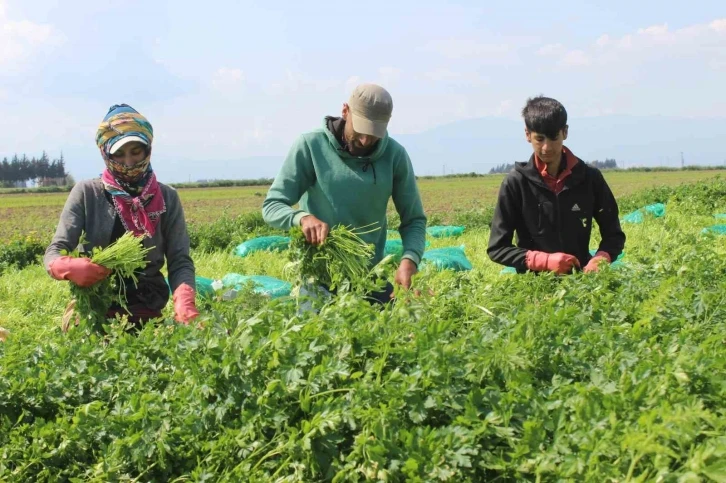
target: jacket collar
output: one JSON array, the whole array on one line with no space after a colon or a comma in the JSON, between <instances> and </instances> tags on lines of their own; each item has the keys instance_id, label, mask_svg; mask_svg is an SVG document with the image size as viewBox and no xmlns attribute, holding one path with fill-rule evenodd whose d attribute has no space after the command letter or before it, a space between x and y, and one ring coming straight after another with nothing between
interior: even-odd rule
<instances>
[{"instance_id":1,"label":"jacket collar","mask_svg":"<svg viewBox=\"0 0 726 483\"><path fill-rule=\"evenodd\" d=\"M586 166L584 162L572 154L568 149L569 156L566 157L574 160L567 163L565 170L570 170L570 174L565 179L565 188L570 188L579 184L584 181L586 170ZM541 173L537 166L534 154L532 154L528 162L519 162L515 163L515 170L522 174L529 181L538 186L549 189L543 178Z\"/></svg>"}]
</instances>

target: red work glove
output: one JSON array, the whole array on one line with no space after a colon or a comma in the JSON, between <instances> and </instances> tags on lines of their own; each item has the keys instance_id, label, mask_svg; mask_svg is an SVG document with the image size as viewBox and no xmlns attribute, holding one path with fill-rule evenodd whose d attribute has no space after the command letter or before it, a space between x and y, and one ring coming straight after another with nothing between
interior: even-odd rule
<instances>
[{"instance_id":1,"label":"red work glove","mask_svg":"<svg viewBox=\"0 0 726 483\"><path fill-rule=\"evenodd\" d=\"M112 271L100 265L94 263L88 258L78 258L67 256L63 256L52 261L49 267L50 276L58 280L68 280L80 287L87 288L105 279Z\"/></svg>"},{"instance_id":2,"label":"red work glove","mask_svg":"<svg viewBox=\"0 0 726 483\"><path fill-rule=\"evenodd\" d=\"M174 292L173 297L175 320L185 325L188 325L190 321L197 317L199 313L196 308L195 303L195 291L188 284L180 284Z\"/></svg>"},{"instance_id":3,"label":"red work glove","mask_svg":"<svg viewBox=\"0 0 726 483\"><path fill-rule=\"evenodd\" d=\"M526 265L529 270L534 271L550 271L559 274L566 274L571 272L574 267L580 267L579 260L575 256L559 252L557 253L549 253L538 251L528 251L526 255Z\"/></svg>"},{"instance_id":4,"label":"red work glove","mask_svg":"<svg viewBox=\"0 0 726 483\"><path fill-rule=\"evenodd\" d=\"M611 256L606 252L602 251L598 251L595 255L588 263L583 270L585 273L598 272L600 263L604 263L605 260L607 263L611 263Z\"/></svg>"}]
</instances>

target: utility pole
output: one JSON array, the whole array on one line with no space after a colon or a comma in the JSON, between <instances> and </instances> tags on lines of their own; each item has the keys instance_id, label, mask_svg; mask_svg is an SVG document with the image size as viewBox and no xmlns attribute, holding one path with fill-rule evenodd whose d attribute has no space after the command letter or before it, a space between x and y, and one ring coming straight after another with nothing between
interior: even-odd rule
<instances>
[{"instance_id":1,"label":"utility pole","mask_svg":"<svg viewBox=\"0 0 726 483\"><path fill-rule=\"evenodd\" d=\"M684 166L684 156L682 151L681 153L681 167L683 170Z\"/></svg>"}]
</instances>

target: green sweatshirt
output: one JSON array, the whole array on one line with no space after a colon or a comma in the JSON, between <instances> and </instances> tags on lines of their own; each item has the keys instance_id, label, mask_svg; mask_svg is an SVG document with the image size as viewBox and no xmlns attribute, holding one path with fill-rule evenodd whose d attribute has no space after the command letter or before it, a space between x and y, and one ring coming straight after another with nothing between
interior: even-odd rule
<instances>
[{"instance_id":1,"label":"green sweatshirt","mask_svg":"<svg viewBox=\"0 0 726 483\"><path fill-rule=\"evenodd\" d=\"M290 150L263 203L263 216L265 221L273 227L286 230L299 225L304 216L311 214L332 227L340 224L355 227L361 227L378 222L379 230L361 237L367 242L375 245L374 265L383 258L387 232L386 209L391 196L401 219L399 230L404 248L404 257L419 265L425 247L426 221L411 161L405 149L388 135L379 140L375 149L368 157L355 157L343 149L325 123L323 128L301 135ZM299 202L299 209L292 208Z\"/></svg>"}]
</instances>

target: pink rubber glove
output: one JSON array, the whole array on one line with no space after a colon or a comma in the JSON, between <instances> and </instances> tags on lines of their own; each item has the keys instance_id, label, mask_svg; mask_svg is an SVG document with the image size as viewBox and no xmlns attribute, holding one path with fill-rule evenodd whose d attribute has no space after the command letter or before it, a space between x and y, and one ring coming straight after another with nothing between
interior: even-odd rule
<instances>
[{"instance_id":1,"label":"pink rubber glove","mask_svg":"<svg viewBox=\"0 0 726 483\"><path fill-rule=\"evenodd\" d=\"M602 251L598 251L594 256L588 263L583 270L586 273L598 272L600 263L604 263L605 260L607 263L611 263L611 256L606 252Z\"/></svg>"},{"instance_id":2,"label":"pink rubber glove","mask_svg":"<svg viewBox=\"0 0 726 483\"><path fill-rule=\"evenodd\" d=\"M88 258L76 258L68 256L63 256L56 259L50 264L49 269L50 275L57 280L68 280L80 287L87 288L105 279L112 271L100 265L94 263Z\"/></svg>"},{"instance_id":3,"label":"pink rubber glove","mask_svg":"<svg viewBox=\"0 0 726 483\"><path fill-rule=\"evenodd\" d=\"M549 253L538 251L528 251L526 255L526 264L528 269L532 271L550 271L559 274L566 274L571 272L574 266L580 268L579 260L575 256L559 252L557 253Z\"/></svg>"},{"instance_id":4,"label":"pink rubber glove","mask_svg":"<svg viewBox=\"0 0 726 483\"><path fill-rule=\"evenodd\" d=\"M195 304L195 291L188 284L181 284L174 292L173 297L175 320L185 325L188 325L190 321L197 317L199 314Z\"/></svg>"}]
</instances>

